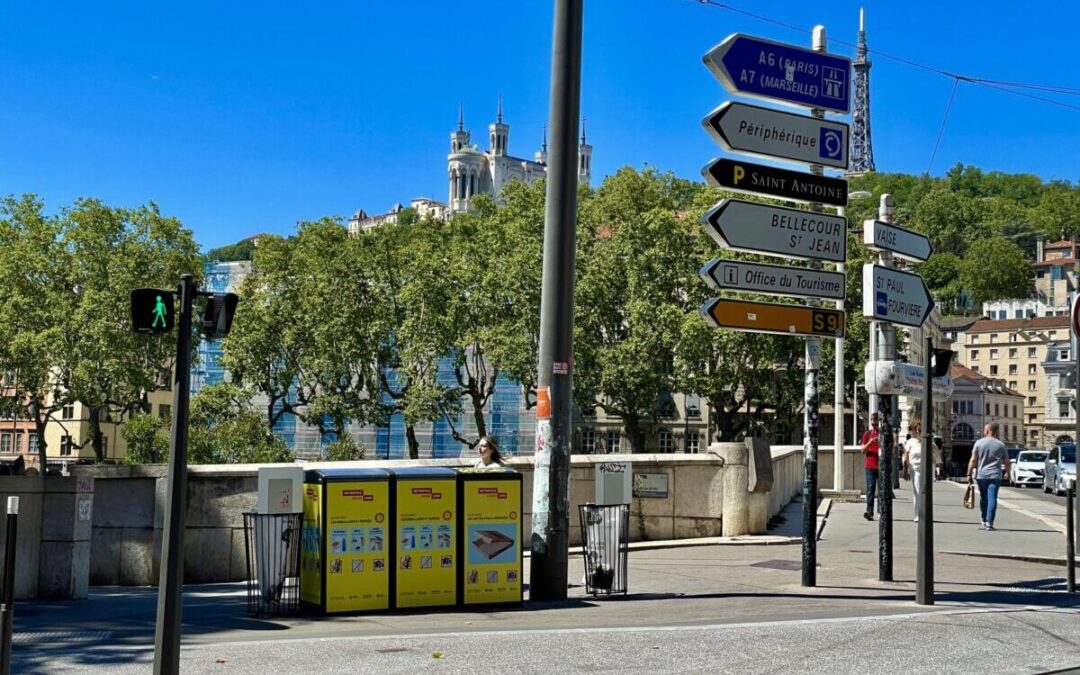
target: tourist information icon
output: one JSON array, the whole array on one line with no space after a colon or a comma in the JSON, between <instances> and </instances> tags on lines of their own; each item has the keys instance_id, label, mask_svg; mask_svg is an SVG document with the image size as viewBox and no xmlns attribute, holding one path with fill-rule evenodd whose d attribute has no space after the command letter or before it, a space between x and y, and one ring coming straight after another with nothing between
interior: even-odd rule
<instances>
[{"instance_id":1,"label":"tourist information icon","mask_svg":"<svg viewBox=\"0 0 1080 675\"><path fill-rule=\"evenodd\" d=\"M800 267L764 264L722 259L713 259L700 270L700 277L715 290L735 291L793 297L802 297L841 300L846 298L846 274Z\"/></svg>"}]
</instances>

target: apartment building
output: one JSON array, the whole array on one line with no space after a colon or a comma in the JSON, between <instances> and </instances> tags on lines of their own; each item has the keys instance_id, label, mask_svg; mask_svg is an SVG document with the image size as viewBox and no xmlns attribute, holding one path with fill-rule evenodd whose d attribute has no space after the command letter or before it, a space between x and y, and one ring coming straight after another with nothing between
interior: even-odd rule
<instances>
[{"instance_id":1,"label":"apartment building","mask_svg":"<svg viewBox=\"0 0 1080 675\"><path fill-rule=\"evenodd\" d=\"M952 363L950 370L954 391L951 400L951 414L948 418L950 424L951 452L947 452L945 459L950 466L954 475L961 474L969 459L975 441L982 436L985 424L998 422L1000 439L1010 445L1022 445L1028 437L1025 433L1024 418L1025 395L1008 387L1005 379L987 377L960 364Z\"/></svg>"},{"instance_id":2,"label":"apartment building","mask_svg":"<svg viewBox=\"0 0 1080 675\"><path fill-rule=\"evenodd\" d=\"M963 349L958 351L959 361L982 376L1003 381L1008 389L1018 392L1024 397L1023 414L1024 440L1019 444L1031 447L1045 447L1047 438L1046 431L1047 379L1044 367L1051 344L1069 340L1070 325L1068 316L1049 316L1018 319L980 319L965 332Z\"/></svg>"}]
</instances>

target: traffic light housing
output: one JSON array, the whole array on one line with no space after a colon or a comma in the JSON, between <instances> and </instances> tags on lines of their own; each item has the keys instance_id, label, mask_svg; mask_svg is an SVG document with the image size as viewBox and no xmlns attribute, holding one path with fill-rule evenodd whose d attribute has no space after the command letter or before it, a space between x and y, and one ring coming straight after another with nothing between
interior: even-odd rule
<instances>
[{"instance_id":1,"label":"traffic light housing","mask_svg":"<svg viewBox=\"0 0 1080 675\"><path fill-rule=\"evenodd\" d=\"M951 350L934 349L932 356L932 377L942 377L949 374L951 361L955 353Z\"/></svg>"},{"instance_id":2,"label":"traffic light housing","mask_svg":"<svg viewBox=\"0 0 1080 675\"><path fill-rule=\"evenodd\" d=\"M230 331L233 318L238 302L238 296L233 293L215 293L208 296L206 307L203 314L203 334L208 339L217 339L225 337Z\"/></svg>"},{"instance_id":3,"label":"traffic light housing","mask_svg":"<svg viewBox=\"0 0 1080 675\"><path fill-rule=\"evenodd\" d=\"M131 316L133 329L136 333L145 334L161 334L169 332L173 329L175 322L174 292L160 289L148 288L134 289L131 293Z\"/></svg>"}]
</instances>

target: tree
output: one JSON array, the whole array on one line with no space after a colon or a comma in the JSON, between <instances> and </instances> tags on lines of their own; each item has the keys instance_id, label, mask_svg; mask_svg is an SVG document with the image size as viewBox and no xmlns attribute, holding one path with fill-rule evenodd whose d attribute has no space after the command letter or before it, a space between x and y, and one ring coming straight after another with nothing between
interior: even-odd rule
<instances>
[{"instance_id":1,"label":"tree","mask_svg":"<svg viewBox=\"0 0 1080 675\"><path fill-rule=\"evenodd\" d=\"M325 461L358 461L364 459L365 455L365 448L363 444L356 441L350 436L344 436L327 445L325 449Z\"/></svg>"},{"instance_id":2,"label":"tree","mask_svg":"<svg viewBox=\"0 0 1080 675\"><path fill-rule=\"evenodd\" d=\"M248 261L252 260L255 249L255 237L251 237L240 241L234 244L224 246L209 250L205 256L208 261L215 262Z\"/></svg>"},{"instance_id":3,"label":"tree","mask_svg":"<svg viewBox=\"0 0 1080 675\"><path fill-rule=\"evenodd\" d=\"M960 270L963 287L970 293L975 303L979 304L992 300L1030 297L1032 291L1031 272L1030 264L1020 247L1010 241L1000 238L983 238L970 245L967 256L962 260Z\"/></svg>"},{"instance_id":4,"label":"tree","mask_svg":"<svg viewBox=\"0 0 1080 675\"><path fill-rule=\"evenodd\" d=\"M139 413L134 415L122 425L121 432L127 444L127 450L125 458L126 463L131 464L165 463L168 459L169 449L169 440L168 436L170 424L167 419L148 413Z\"/></svg>"},{"instance_id":5,"label":"tree","mask_svg":"<svg viewBox=\"0 0 1080 675\"><path fill-rule=\"evenodd\" d=\"M607 414L620 416L634 453L645 450L644 425L654 422L661 397L675 389L674 355L684 317L688 310L688 281L694 278L693 230L698 226L681 212L684 181L649 170L641 172L626 168L607 178L594 197L583 201L579 210L579 249L575 323L575 398L581 409L602 408Z\"/></svg>"},{"instance_id":6,"label":"tree","mask_svg":"<svg viewBox=\"0 0 1080 675\"><path fill-rule=\"evenodd\" d=\"M926 262L918 265L917 270L936 299L945 303L946 307L955 307L963 287L961 277L962 259L952 253L934 253Z\"/></svg>"},{"instance_id":7,"label":"tree","mask_svg":"<svg viewBox=\"0 0 1080 675\"><path fill-rule=\"evenodd\" d=\"M922 198L914 210L910 225L915 229L928 235L936 253L948 252L963 257L969 244L979 238L981 217L980 202L962 193L951 192L946 189L935 189Z\"/></svg>"},{"instance_id":8,"label":"tree","mask_svg":"<svg viewBox=\"0 0 1080 675\"><path fill-rule=\"evenodd\" d=\"M189 419L188 461L192 464L269 463L293 461L294 453L266 427L263 417L251 406L249 393L229 382L205 387L192 397Z\"/></svg>"},{"instance_id":9,"label":"tree","mask_svg":"<svg viewBox=\"0 0 1080 675\"><path fill-rule=\"evenodd\" d=\"M0 408L5 415L22 417L34 421L41 473L45 474L47 447L45 433L46 425L53 415L72 400L62 373L52 367L61 357L66 341L64 313L67 308L59 301L65 294L65 275L68 268L68 251L59 243L63 227L59 218L44 216L44 204L31 194L20 198L6 197L0 203L0 286L6 290L0 302L0 372L12 374L13 388L0 398Z\"/></svg>"},{"instance_id":10,"label":"tree","mask_svg":"<svg viewBox=\"0 0 1080 675\"><path fill-rule=\"evenodd\" d=\"M44 217L42 203L29 195L20 199L6 198L0 211L0 284L15 291L2 304L0 367L15 374L16 392L4 405L21 407L21 416L35 421L42 468L46 458L45 426L60 408L79 401L88 409L89 438L72 438L74 448L91 445L98 460L104 459L101 420L146 409L146 394L165 384L175 356L173 341L156 336L134 335L130 325L130 290L139 287L175 288L182 273L200 275L198 251L191 234L176 219L163 216L154 203L133 209L112 208L97 200L81 199L55 217Z\"/></svg>"}]
</instances>

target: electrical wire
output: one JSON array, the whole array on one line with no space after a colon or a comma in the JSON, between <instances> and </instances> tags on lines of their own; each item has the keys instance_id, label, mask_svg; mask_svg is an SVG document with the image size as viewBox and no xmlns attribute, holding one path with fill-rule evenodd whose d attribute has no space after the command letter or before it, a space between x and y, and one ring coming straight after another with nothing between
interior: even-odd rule
<instances>
[{"instance_id":1,"label":"electrical wire","mask_svg":"<svg viewBox=\"0 0 1080 675\"><path fill-rule=\"evenodd\" d=\"M929 162L926 172L929 175L941 141L946 125L947 120L955 97L956 92L961 81L961 78L956 78L947 104L942 122L939 131Z\"/></svg>"},{"instance_id":2,"label":"electrical wire","mask_svg":"<svg viewBox=\"0 0 1080 675\"><path fill-rule=\"evenodd\" d=\"M963 81L1068 109L1080 111L1080 106L1028 93L1019 89L1027 89L1067 95L1080 95L1080 88L1017 82L967 76L877 50L867 48L868 53L912 67L922 69L952 79L957 83ZM689 0L697 4L725 10L804 34L812 34L810 30L769 17L751 12L714 0ZM830 36L830 41L856 49L856 44Z\"/></svg>"}]
</instances>

